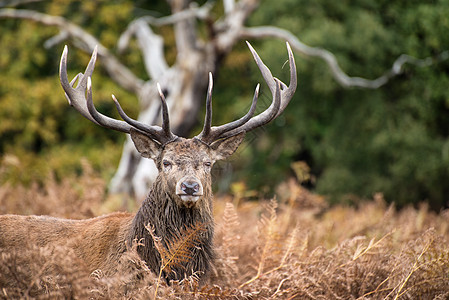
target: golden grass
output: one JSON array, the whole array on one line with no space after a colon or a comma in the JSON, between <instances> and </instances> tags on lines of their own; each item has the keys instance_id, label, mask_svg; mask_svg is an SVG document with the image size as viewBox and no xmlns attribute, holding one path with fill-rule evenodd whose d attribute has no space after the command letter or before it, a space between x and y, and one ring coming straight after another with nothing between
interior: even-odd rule
<instances>
[{"instance_id":1,"label":"golden grass","mask_svg":"<svg viewBox=\"0 0 449 300\"><path fill-rule=\"evenodd\" d=\"M328 208L322 198L306 191L292 180L280 186L277 192L277 199L252 202L238 201L238 205L233 204L234 198L230 196L217 197L215 204L216 233L215 244L217 255L211 277L201 285L195 275L169 286L159 280L157 275L151 273L134 250L130 249L122 259L119 275L107 278L100 269L89 275L70 250L62 248L55 249L30 247L13 253L0 252L0 299L35 298L154 299L156 294L160 299L225 299L229 298L274 299L449 299L449 212L433 213L424 204L417 209L410 207L398 211L393 205L387 206L381 195L376 195L372 201L363 202L357 207L336 206ZM68 179L58 183L51 177L45 187L33 186L29 188L5 186L0 187L0 213L45 214L69 218L87 218L104 211L110 199L105 195L105 184L87 169L86 176ZM167 261L174 260L168 252Z\"/></svg>"}]
</instances>

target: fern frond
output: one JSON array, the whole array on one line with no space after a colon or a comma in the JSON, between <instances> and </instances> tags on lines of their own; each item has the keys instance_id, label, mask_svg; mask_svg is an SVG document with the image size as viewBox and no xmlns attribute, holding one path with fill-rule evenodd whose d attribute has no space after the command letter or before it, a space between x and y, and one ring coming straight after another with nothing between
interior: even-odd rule
<instances>
[{"instance_id":1,"label":"fern frond","mask_svg":"<svg viewBox=\"0 0 449 300\"><path fill-rule=\"evenodd\" d=\"M204 223L197 222L194 226L184 229L180 232L172 239L167 241L167 247L163 247L162 251L160 252L161 256L161 269L167 272L171 272L174 268L185 267L182 265L192 259L192 252L191 250L199 245L202 237L201 234L206 231L206 227Z\"/></svg>"},{"instance_id":2,"label":"fern frond","mask_svg":"<svg viewBox=\"0 0 449 300\"><path fill-rule=\"evenodd\" d=\"M231 251L236 245L239 241L241 237L238 235L236 233L240 226L240 223L235 206L231 202L227 202L224 209L223 218L222 234L222 238L223 244L222 242L223 253L227 256L229 256Z\"/></svg>"},{"instance_id":3,"label":"fern frond","mask_svg":"<svg viewBox=\"0 0 449 300\"><path fill-rule=\"evenodd\" d=\"M280 253L282 246L280 243L280 235L278 229L277 214L276 209L278 205L275 198L270 201L267 207L267 211L269 212L269 216L262 215L259 228L259 233L261 242L260 249L260 254L259 263L257 269L257 274L252 278L239 286L241 288L249 284L258 279L262 276L264 272L263 272L271 255L275 256Z\"/></svg>"},{"instance_id":4,"label":"fern frond","mask_svg":"<svg viewBox=\"0 0 449 300\"><path fill-rule=\"evenodd\" d=\"M173 295L179 297L183 299L191 299L189 298L198 299L238 299L241 295L237 289L228 288L219 286L214 284L212 285L206 284L204 285L200 284L199 280L194 274L173 285L174 291Z\"/></svg>"},{"instance_id":5,"label":"fern frond","mask_svg":"<svg viewBox=\"0 0 449 300\"><path fill-rule=\"evenodd\" d=\"M241 238L238 233L240 226L239 218L235 207L232 203L228 202L225 207L223 218L222 237L222 253L226 264L229 269L234 276L237 272L237 268L236 261L238 260L238 256L235 252L239 245Z\"/></svg>"},{"instance_id":6,"label":"fern frond","mask_svg":"<svg viewBox=\"0 0 449 300\"><path fill-rule=\"evenodd\" d=\"M177 232L173 238L165 241L166 245L165 247L163 244L162 238L155 235L155 230L149 224L146 227L153 239L156 250L158 251L161 259L161 264L158 278L155 291L155 299L157 296L157 292L163 272L169 273L178 268L185 268L184 264L193 259L192 254L192 249L198 247L201 241L202 235L206 230L206 225L198 221L194 226L182 229L182 231Z\"/></svg>"}]
</instances>

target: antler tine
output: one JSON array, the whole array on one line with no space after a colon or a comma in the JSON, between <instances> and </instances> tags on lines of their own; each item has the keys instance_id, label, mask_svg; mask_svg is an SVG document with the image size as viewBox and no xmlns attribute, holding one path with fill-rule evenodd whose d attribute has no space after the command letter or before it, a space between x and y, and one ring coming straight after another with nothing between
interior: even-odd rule
<instances>
[{"instance_id":1,"label":"antler tine","mask_svg":"<svg viewBox=\"0 0 449 300\"><path fill-rule=\"evenodd\" d=\"M137 121L129 117L124 111L115 96L116 95L112 95L112 98L116 106L118 112L121 117L125 122L138 129L148 134L153 138L157 140L158 140L158 132L157 128L154 128L157 126L150 126L143 123Z\"/></svg>"},{"instance_id":2,"label":"antler tine","mask_svg":"<svg viewBox=\"0 0 449 300\"><path fill-rule=\"evenodd\" d=\"M122 132L129 133L131 126L125 122L113 119L101 114L96 111L92 101L92 89L91 78L95 65L97 54L97 47L95 47L90 60L84 74L80 73L76 75L74 79L70 82L68 81L67 68L67 61L68 47L65 45L61 58L59 71L60 75L60 81L70 105L72 106L86 118L91 121L101 126ZM78 82L77 87L73 87L77 78Z\"/></svg>"},{"instance_id":3,"label":"antler tine","mask_svg":"<svg viewBox=\"0 0 449 300\"><path fill-rule=\"evenodd\" d=\"M292 50L288 42L286 42L286 45L289 58L290 76L290 85L288 86L284 83L280 81L281 89L281 104L280 109L276 116L282 113L285 108L288 104L295 92L297 87L297 77L296 66ZM272 94L274 94L276 90L276 85L275 78L272 74L268 67L265 65L256 51L249 42L246 42L260 71Z\"/></svg>"},{"instance_id":4,"label":"antler tine","mask_svg":"<svg viewBox=\"0 0 449 300\"><path fill-rule=\"evenodd\" d=\"M214 134L217 138L221 138L221 135L226 132L230 131L241 126L250 120L253 116L255 112L259 94L260 86L260 84L257 84L254 94L251 106L249 110L246 115L237 120L233 121L233 122L222 125L218 127L214 127L213 130L214 130ZM281 101L277 100L276 103L280 102Z\"/></svg>"},{"instance_id":5,"label":"antler tine","mask_svg":"<svg viewBox=\"0 0 449 300\"><path fill-rule=\"evenodd\" d=\"M210 122L210 118L209 108L206 109L206 117L205 126L202 132L196 137L209 144L216 140L232 136L244 131L247 132L266 124L281 114L293 96L297 86L297 82L296 67L293 54L289 45L287 42L287 49L289 57L290 75L290 85L288 86L272 75L270 70L263 62L252 46L247 41L247 44L261 72L263 77L267 84L273 96L273 100L270 106L265 111L254 117L253 116L256 106L259 89L259 84L257 87L250 110L245 116L233 122L216 127L206 126L206 122ZM207 132L206 128L210 128L210 132Z\"/></svg>"},{"instance_id":6,"label":"antler tine","mask_svg":"<svg viewBox=\"0 0 449 300\"><path fill-rule=\"evenodd\" d=\"M211 98L212 88L210 84L209 86L207 102L205 124L203 130L197 137L204 142L209 144L218 139L220 139L222 134L228 131L230 131L246 123L254 114L256 108L260 87L260 83L256 87L251 106L247 114L239 119L229 123L216 127L211 127L212 110L211 105Z\"/></svg>"},{"instance_id":7,"label":"antler tine","mask_svg":"<svg viewBox=\"0 0 449 300\"><path fill-rule=\"evenodd\" d=\"M292 98L296 90L297 86L297 76L296 65L292 50L290 45L287 41L286 44L289 58L290 74L290 84L288 87L282 82L281 81L282 87L282 99L287 99L281 103L281 107L279 112L278 114L282 113Z\"/></svg>"},{"instance_id":8,"label":"antler tine","mask_svg":"<svg viewBox=\"0 0 449 300\"><path fill-rule=\"evenodd\" d=\"M157 87L160 97L161 101L162 121L162 128L164 135L168 140L172 140L175 136L173 134L170 129L169 115L168 108L166 100L159 83L157 83Z\"/></svg>"},{"instance_id":9,"label":"antler tine","mask_svg":"<svg viewBox=\"0 0 449 300\"><path fill-rule=\"evenodd\" d=\"M268 123L274 119L279 113L281 102L280 80L275 79L275 86L276 84L275 92L273 96L273 100L271 105L265 111L254 117L250 118L240 126L228 131L223 131L218 138L224 138L232 136L239 133L243 131L248 132L256 128L264 125Z\"/></svg>"},{"instance_id":10,"label":"antler tine","mask_svg":"<svg viewBox=\"0 0 449 300\"><path fill-rule=\"evenodd\" d=\"M70 80L70 86L73 88L74 85L78 79L82 74L83 73L78 73L72 80L71 82ZM70 106L72 106L71 99L66 95L68 94L64 93L67 100Z\"/></svg>"},{"instance_id":11,"label":"antler tine","mask_svg":"<svg viewBox=\"0 0 449 300\"><path fill-rule=\"evenodd\" d=\"M211 72L209 72L209 81L207 93L206 104L205 119L203 128L202 132L196 137L206 142L207 138L208 137L209 137L211 132L212 114L212 97L213 81L213 77Z\"/></svg>"},{"instance_id":12,"label":"antler tine","mask_svg":"<svg viewBox=\"0 0 449 300\"><path fill-rule=\"evenodd\" d=\"M81 73L77 74L73 80L69 83L67 72L67 59L68 49L65 44L61 58L60 63L59 73L60 79L61 84L65 93L65 96L71 106L74 106L83 116L92 121L96 123L94 119L90 115L87 110L87 107L84 106L85 102L83 101L78 102L71 100L77 98L77 90L73 88L73 86L76 80L81 78L83 74ZM93 52L91 59L95 60ZM80 79L79 83L82 81Z\"/></svg>"},{"instance_id":13,"label":"antler tine","mask_svg":"<svg viewBox=\"0 0 449 300\"><path fill-rule=\"evenodd\" d=\"M60 65L60 78L61 84L65 92L65 95L71 106L72 106L85 117L91 121L101 126L122 132L129 133L134 128L139 130L147 134L153 139L163 144L173 140L177 137L170 132L167 104L159 86L158 87L161 95L163 122L162 128L158 126L150 126L132 119L126 115L114 95L112 97L120 115L125 121L117 120L106 116L98 112L93 104L92 95L92 84L91 77L93 73L97 56L97 48L96 46L84 74L80 73L76 75L74 79L70 82L68 81L67 70L67 57L68 49L65 45L61 58ZM74 87L76 80L78 80L78 85Z\"/></svg>"},{"instance_id":14,"label":"antler tine","mask_svg":"<svg viewBox=\"0 0 449 300\"><path fill-rule=\"evenodd\" d=\"M145 133L149 135L153 139L157 141L161 144L164 144L175 139L176 137L170 130L168 108L164 97L160 88L159 84L156 85L161 96L162 114L163 121L162 128L158 126L150 126L135 120L129 117L124 111L118 101L114 95L111 96L116 106L117 110L119 114L125 122Z\"/></svg>"}]
</instances>

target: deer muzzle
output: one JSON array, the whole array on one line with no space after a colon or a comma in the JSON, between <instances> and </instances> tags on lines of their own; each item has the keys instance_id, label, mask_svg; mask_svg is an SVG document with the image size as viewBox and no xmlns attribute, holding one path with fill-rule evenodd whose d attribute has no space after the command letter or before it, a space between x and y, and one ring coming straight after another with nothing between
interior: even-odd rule
<instances>
[{"instance_id":1,"label":"deer muzzle","mask_svg":"<svg viewBox=\"0 0 449 300\"><path fill-rule=\"evenodd\" d=\"M185 176L178 181L176 187L176 193L181 199L185 203L190 205L196 203L203 194L203 187L200 181L196 178L192 176Z\"/></svg>"}]
</instances>

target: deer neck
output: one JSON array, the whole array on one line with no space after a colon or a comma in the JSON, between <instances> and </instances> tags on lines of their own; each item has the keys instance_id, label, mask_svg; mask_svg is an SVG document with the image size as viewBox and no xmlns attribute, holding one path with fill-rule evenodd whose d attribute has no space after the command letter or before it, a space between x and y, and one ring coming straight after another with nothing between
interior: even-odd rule
<instances>
[{"instance_id":1,"label":"deer neck","mask_svg":"<svg viewBox=\"0 0 449 300\"><path fill-rule=\"evenodd\" d=\"M210 190L204 194L208 196L200 200L204 202L192 208L182 207L176 204L175 200L170 197L161 186L160 181L156 180L152 189L133 219L128 238L128 243L138 242L142 244L137 247L137 251L141 257L153 271L157 274L161 265L160 256L155 248L149 229L154 230L154 235L161 239L163 245L167 247L168 243L179 235L200 224L203 228L199 234L201 235L194 249L192 249L192 257L191 261L186 262L176 275L166 276L169 279L182 279L185 275L190 276L185 272L190 270L201 271L206 274L210 266L210 263L214 255L212 245L212 241L214 230L214 225L212 213L212 195Z\"/></svg>"}]
</instances>

